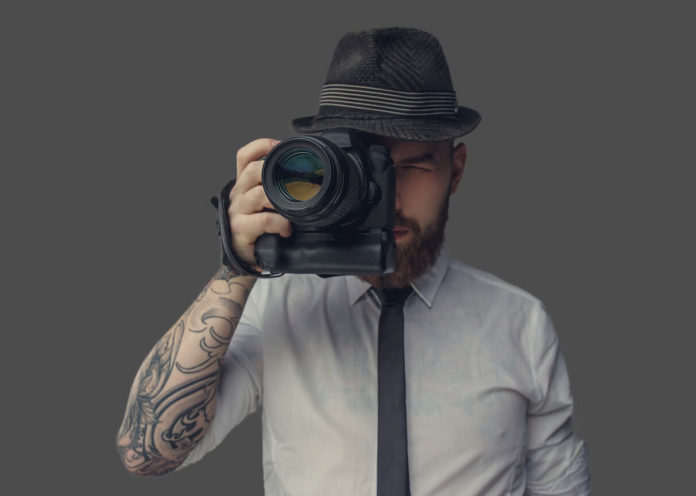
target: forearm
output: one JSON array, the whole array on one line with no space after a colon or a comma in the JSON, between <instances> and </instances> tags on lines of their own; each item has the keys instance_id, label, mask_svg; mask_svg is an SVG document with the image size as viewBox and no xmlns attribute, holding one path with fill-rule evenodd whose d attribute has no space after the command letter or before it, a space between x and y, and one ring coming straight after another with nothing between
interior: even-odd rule
<instances>
[{"instance_id":1,"label":"forearm","mask_svg":"<svg viewBox=\"0 0 696 496\"><path fill-rule=\"evenodd\" d=\"M165 334L150 352L142 364L132 386L123 423L118 435L117 444L123 463L129 471L138 475L160 475L173 470L181 463L207 430L215 412L216 396L220 374L220 363L227 349L246 302L249 293L255 282L255 278L238 276L223 266L213 277L193 303L170 330Z\"/></svg>"}]
</instances>

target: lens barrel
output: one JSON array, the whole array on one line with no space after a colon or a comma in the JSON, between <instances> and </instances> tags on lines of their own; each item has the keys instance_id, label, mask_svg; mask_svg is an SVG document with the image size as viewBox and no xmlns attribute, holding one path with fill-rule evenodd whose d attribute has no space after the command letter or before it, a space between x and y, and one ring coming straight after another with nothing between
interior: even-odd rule
<instances>
[{"instance_id":1,"label":"lens barrel","mask_svg":"<svg viewBox=\"0 0 696 496\"><path fill-rule=\"evenodd\" d=\"M367 171L360 158L349 154L331 141L320 136L298 136L279 143L269 154L264 162L262 182L266 195L277 211L292 222L310 227L325 227L333 225L344 225L353 221L360 211L367 191Z\"/></svg>"}]
</instances>

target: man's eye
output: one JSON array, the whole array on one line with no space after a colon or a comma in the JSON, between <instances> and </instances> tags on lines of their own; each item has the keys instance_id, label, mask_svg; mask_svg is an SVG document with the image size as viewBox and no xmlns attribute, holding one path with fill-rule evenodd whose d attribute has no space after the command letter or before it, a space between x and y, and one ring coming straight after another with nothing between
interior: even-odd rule
<instances>
[{"instance_id":1,"label":"man's eye","mask_svg":"<svg viewBox=\"0 0 696 496\"><path fill-rule=\"evenodd\" d=\"M419 166L415 165L400 165L402 166L397 166L396 169L397 171L401 170L414 171L426 171L431 170L426 167Z\"/></svg>"}]
</instances>

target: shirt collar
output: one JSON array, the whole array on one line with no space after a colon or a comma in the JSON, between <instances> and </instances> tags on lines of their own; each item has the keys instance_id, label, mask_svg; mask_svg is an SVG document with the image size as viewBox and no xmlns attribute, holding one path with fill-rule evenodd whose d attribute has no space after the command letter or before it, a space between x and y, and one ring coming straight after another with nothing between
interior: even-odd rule
<instances>
[{"instance_id":1,"label":"shirt collar","mask_svg":"<svg viewBox=\"0 0 696 496\"><path fill-rule=\"evenodd\" d=\"M430 309L432 306L438 290L445 275L449 264L449 258L444 242L436 260L431 267L411 284L415 292ZM347 282L348 290L351 306L356 303L371 289L371 285L367 283L355 276L347 276Z\"/></svg>"}]
</instances>

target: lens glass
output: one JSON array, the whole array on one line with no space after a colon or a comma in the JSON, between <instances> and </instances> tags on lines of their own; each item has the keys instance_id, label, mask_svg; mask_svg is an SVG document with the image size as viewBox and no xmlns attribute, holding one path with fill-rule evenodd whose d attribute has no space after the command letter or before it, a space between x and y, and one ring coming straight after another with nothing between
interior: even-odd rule
<instances>
[{"instance_id":1,"label":"lens glass","mask_svg":"<svg viewBox=\"0 0 696 496\"><path fill-rule=\"evenodd\" d=\"M280 160L280 175L279 173L280 184L285 193L292 199L300 201L305 201L314 197L319 190L323 182L324 174L324 165L318 156L314 153L308 150L294 150Z\"/></svg>"}]
</instances>

